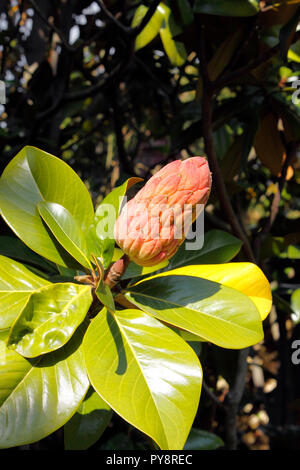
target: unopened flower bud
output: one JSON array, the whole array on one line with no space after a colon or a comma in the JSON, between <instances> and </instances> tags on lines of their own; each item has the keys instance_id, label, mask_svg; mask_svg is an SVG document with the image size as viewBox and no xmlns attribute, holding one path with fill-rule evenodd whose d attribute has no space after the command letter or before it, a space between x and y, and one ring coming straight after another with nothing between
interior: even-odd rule
<instances>
[{"instance_id":1,"label":"unopened flower bud","mask_svg":"<svg viewBox=\"0 0 300 470\"><path fill-rule=\"evenodd\" d=\"M207 161L202 157L193 157L183 161L177 160L170 163L149 179L145 186L124 206L115 224L115 240L132 261L141 266L153 266L172 257L184 240L187 232L186 222L190 226L193 221L199 214L199 205L206 205L211 189L211 175Z\"/></svg>"}]
</instances>

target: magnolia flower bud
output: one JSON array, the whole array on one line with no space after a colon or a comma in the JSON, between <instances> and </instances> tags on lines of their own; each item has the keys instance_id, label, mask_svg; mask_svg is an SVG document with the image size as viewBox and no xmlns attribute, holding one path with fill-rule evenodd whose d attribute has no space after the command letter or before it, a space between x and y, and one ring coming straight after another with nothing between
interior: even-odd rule
<instances>
[{"instance_id":1,"label":"magnolia flower bud","mask_svg":"<svg viewBox=\"0 0 300 470\"><path fill-rule=\"evenodd\" d=\"M149 180L146 184L123 208L115 224L115 240L132 261L141 266L153 266L172 257L184 240L188 230L191 224L199 214L199 208L203 209L209 197L211 186L211 175L207 161L202 157L193 157L183 161L177 160L165 166Z\"/></svg>"}]
</instances>

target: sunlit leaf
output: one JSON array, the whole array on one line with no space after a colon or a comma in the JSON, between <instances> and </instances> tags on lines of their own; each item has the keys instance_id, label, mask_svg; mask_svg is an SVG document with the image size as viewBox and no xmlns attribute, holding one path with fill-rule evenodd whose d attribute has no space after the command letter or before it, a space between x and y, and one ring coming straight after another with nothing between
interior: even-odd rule
<instances>
[{"instance_id":1,"label":"sunlit leaf","mask_svg":"<svg viewBox=\"0 0 300 470\"><path fill-rule=\"evenodd\" d=\"M50 260L63 266L68 266L68 254L60 248L40 217L36 206L44 200L59 204L69 211L84 233L92 221L94 213L92 202L88 191L84 184L73 170L62 160L34 147L26 146L11 161L5 169L0 179L0 208L1 214L7 223L20 239L35 252Z\"/></svg>"},{"instance_id":2,"label":"sunlit leaf","mask_svg":"<svg viewBox=\"0 0 300 470\"><path fill-rule=\"evenodd\" d=\"M170 324L188 331L206 340L223 347L232 349L243 348L256 343L262 339L263 333L260 315L255 305L248 296L234 288L228 287L216 281L211 281L199 276L194 267L187 267L147 278L133 285L127 286L125 296L128 300L146 312ZM209 265L212 272L214 267L220 265Z\"/></svg>"},{"instance_id":3,"label":"sunlit leaf","mask_svg":"<svg viewBox=\"0 0 300 470\"><path fill-rule=\"evenodd\" d=\"M269 314L272 304L272 297L270 285L262 270L255 264L246 262L230 263L214 265L215 264L205 265L186 266L163 274L164 275L179 275L194 276L212 281L236 290L243 293L252 300L260 314L262 321Z\"/></svg>"},{"instance_id":4,"label":"sunlit leaf","mask_svg":"<svg viewBox=\"0 0 300 470\"><path fill-rule=\"evenodd\" d=\"M80 227L69 211L59 204L46 201L42 201L38 205L39 212L42 218L58 241L71 256L79 262L79 263L87 268L92 268L91 264L88 259L86 243L83 232L81 231Z\"/></svg>"},{"instance_id":5,"label":"sunlit leaf","mask_svg":"<svg viewBox=\"0 0 300 470\"><path fill-rule=\"evenodd\" d=\"M3 256L0 256L0 330L10 327L24 307L32 293L45 286L52 286L49 282L42 278L36 275L19 263Z\"/></svg>"},{"instance_id":6,"label":"sunlit leaf","mask_svg":"<svg viewBox=\"0 0 300 470\"><path fill-rule=\"evenodd\" d=\"M14 351L5 347L7 333L0 333L0 341L2 353L1 358L0 405L0 448L8 448L31 443L40 440L53 432L65 424L75 412L86 393L89 386L80 345L84 331L79 329L69 342L59 350L33 360L27 360Z\"/></svg>"},{"instance_id":7,"label":"sunlit leaf","mask_svg":"<svg viewBox=\"0 0 300 470\"><path fill-rule=\"evenodd\" d=\"M174 332L155 319L138 310L124 310L112 315L104 309L91 323L84 339L84 348L85 360L89 377L94 388L111 407L127 421L151 437L163 450L182 450L196 413L201 389L202 373L200 364L197 357L189 346Z\"/></svg>"},{"instance_id":8,"label":"sunlit leaf","mask_svg":"<svg viewBox=\"0 0 300 470\"><path fill-rule=\"evenodd\" d=\"M31 295L23 310L17 318L12 326L8 342L8 347L12 348L25 357L35 357L55 350L63 346L70 338L76 329L83 321L92 302L92 298L90 286L67 283L46 286Z\"/></svg>"}]
</instances>

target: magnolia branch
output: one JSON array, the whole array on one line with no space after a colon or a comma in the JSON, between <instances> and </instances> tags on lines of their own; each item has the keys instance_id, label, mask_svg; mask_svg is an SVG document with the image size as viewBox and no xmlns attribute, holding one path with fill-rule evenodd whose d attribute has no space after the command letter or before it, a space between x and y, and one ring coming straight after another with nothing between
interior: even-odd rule
<instances>
[{"instance_id":1,"label":"magnolia branch","mask_svg":"<svg viewBox=\"0 0 300 470\"><path fill-rule=\"evenodd\" d=\"M121 23L110 11L105 5L102 0L96 0L96 2L100 7L102 11L106 17L108 19L119 28L119 30L129 37L134 38L141 32L150 21L158 6L161 0L155 0L152 2L145 15L138 26L134 27L135 28L128 27Z\"/></svg>"},{"instance_id":2,"label":"magnolia branch","mask_svg":"<svg viewBox=\"0 0 300 470\"><path fill-rule=\"evenodd\" d=\"M281 175L277 183L277 187L276 192L273 198L270 210L270 214L265 224L257 236L254 243L254 248L255 254L257 259L259 259L260 251L261 244L267 235L270 231L277 216L279 209L281 198L282 191L285 185L288 168L290 164L293 160L300 144L299 140L294 142L291 142L286 145L286 157L281 171Z\"/></svg>"},{"instance_id":3,"label":"magnolia branch","mask_svg":"<svg viewBox=\"0 0 300 470\"><path fill-rule=\"evenodd\" d=\"M225 185L215 151L213 140L212 125L212 108L213 92L212 83L209 79L206 62L204 32L202 26L201 28L199 50L200 61L203 83L202 114L203 118L202 121L205 150L212 172L213 180L215 186L219 197L220 204L231 226L233 232L243 243L243 249L250 262L256 262L249 242L239 223L234 211Z\"/></svg>"},{"instance_id":4,"label":"magnolia branch","mask_svg":"<svg viewBox=\"0 0 300 470\"><path fill-rule=\"evenodd\" d=\"M212 110L214 91L213 83L210 81L207 68L204 31L202 25L199 25L199 55L203 86L202 111L202 121L205 150L212 173L213 180L219 199L220 204L231 227L233 232L243 243L243 250L249 261L256 263L252 249L247 237L242 228L232 206L222 175L215 151L213 139L212 122ZM238 363L235 378L235 382L229 391L226 400L226 416L225 420L227 444L229 449L237 449L237 440L236 417L239 405L244 389L245 380L247 369L247 357L249 350L245 349L239 352Z\"/></svg>"}]
</instances>

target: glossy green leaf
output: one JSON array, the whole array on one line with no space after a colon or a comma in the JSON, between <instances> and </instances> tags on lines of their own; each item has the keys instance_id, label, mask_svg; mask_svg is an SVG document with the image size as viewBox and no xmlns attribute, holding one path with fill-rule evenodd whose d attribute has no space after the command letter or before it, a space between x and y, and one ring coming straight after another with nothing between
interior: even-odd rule
<instances>
[{"instance_id":1,"label":"glossy green leaf","mask_svg":"<svg viewBox=\"0 0 300 470\"><path fill-rule=\"evenodd\" d=\"M112 293L110 289L107 285L102 282L101 281L95 291L95 293L104 306L113 311L115 310L115 306L113 297Z\"/></svg>"},{"instance_id":2,"label":"glossy green leaf","mask_svg":"<svg viewBox=\"0 0 300 470\"><path fill-rule=\"evenodd\" d=\"M103 309L90 325L84 339L83 345L86 365L89 377L94 388L111 407L127 421L149 436L163 449L182 449L187 437L197 410L201 387L202 375L201 367L197 357L192 350L177 334L155 319L138 310L122 310L113 315Z\"/></svg>"},{"instance_id":3,"label":"glossy green leaf","mask_svg":"<svg viewBox=\"0 0 300 470\"><path fill-rule=\"evenodd\" d=\"M223 16L242 17L252 16L257 14L259 10L259 5L257 0L225 0L195 0L194 11L196 13L198 13Z\"/></svg>"},{"instance_id":4,"label":"glossy green leaf","mask_svg":"<svg viewBox=\"0 0 300 470\"><path fill-rule=\"evenodd\" d=\"M10 259L0 255L0 330L2 329L9 328L23 309L29 298L32 293L45 286L52 286L49 282L42 278L36 275L19 263Z\"/></svg>"},{"instance_id":5,"label":"glossy green leaf","mask_svg":"<svg viewBox=\"0 0 300 470\"><path fill-rule=\"evenodd\" d=\"M1 366L0 399L0 448L9 448L35 442L47 436L65 424L71 417L79 406L87 391L89 384L82 356L81 345L83 331L81 327L72 338L63 348L48 355L32 360L25 359L13 350L7 349L5 345L7 332L0 335Z\"/></svg>"},{"instance_id":6,"label":"glossy green leaf","mask_svg":"<svg viewBox=\"0 0 300 470\"><path fill-rule=\"evenodd\" d=\"M158 265L150 267L143 267L131 262L122 277L122 279L127 279L147 275L156 272L164 272L185 266L204 264L226 263L236 256L241 248L242 242L238 239L230 234L221 230L211 230L205 234L203 247L199 250L186 250L186 243L182 244L174 256L168 261L164 261Z\"/></svg>"},{"instance_id":7,"label":"glossy green leaf","mask_svg":"<svg viewBox=\"0 0 300 470\"><path fill-rule=\"evenodd\" d=\"M130 178L121 185L117 187L103 199L101 203L97 208L95 215L87 233L86 238L89 253L100 259L100 260L106 270L113 259L115 246L114 235L114 225L119 213L120 207L127 190L139 181L143 179L134 177L135 178Z\"/></svg>"},{"instance_id":8,"label":"glossy green leaf","mask_svg":"<svg viewBox=\"0 0 300 470\"><path fill-rule=\"evenodd\" d=\"M213 433L195 428L192 428L187 441L185 445L184 450L215 450L219 448L224 446L222 439Z\"/></svg>"},{"instance_id":9,"label":"glossy green leaf","mask_svg":"<svg viewBox=\"0 0 300 470\"><path fill-rule=\"evenodd\" d=\"M243 293L254 303L259 313L262 321L264 320L270 312L272 305L272 295L270 285L268 280L260 268L256 264L247 262L234 262L236 263L213 264L186 266L169 271L162 274L156 274L152 277L175 275L191 276L204 279L218 283Z\"/></svg>"},{"instance_id":10,"label":"glossy green leaf","mask_svg":"<svg viewBox=\"0 0 300 470\"><path fill-rule=\"evenodd\" d=\"M68 210L84 232L93 220L94 212L92 202L87 188L77 175L64 161L36 148L27 146L22 149L18 154L6 167L0 179L0 208L1 214L10 227L23 242L34 251L46 258L63 266L68 266L68 255L59 245L40 217L37 208L38 203L46 200L60 204Z\"/></svg>"},{"instance_id":11,"label":"glossy green leaf","mask_svg":"<svg viewBox=\"0 0 300 470\"><path fill-rule=\"evenodd\" d=\"M174 19L171 9L168 9L164 17L164 20L160 29L160 35L163 45L165 51L172 65L177 66L181 66L185 63L187 56L185 46L182 42L176 41L173 37L180 32L179 31Z\"/></svg>"},{"instance_id":12,"label":"glossy green leaf","mask_svg":"<svg viewBox=\"0 0 300 470\"><path fill-rule=\"evenodd\" d=\"M149 267L145 267L138 265L134 262L130 262L125 272L122 276L122 279L130 279L136 277L145 276L153 273L157 271L162 270L168 266L169 262L168 260L162 262L157 265Z\"/></svg>"},{"instance_id":13,"label":"glossy green leaf","mask_svg":"<svg viewBox=\"0 0 300 470\"><path fill-rule=\"evenodd\" d=\"M166 322L200 336L206 340L226 348L237 349L258 343L263 337L261 318L256 306L246 295L241 292L218 283L197 277L189 276L167 274L169 275L147 279L128 287L125 295L128 300L146 312Z\"/></svg>"},{"instance_id":14,"label":"glossy green leaf","mask_svg":"<svg viewBox=\"0 0 300 470\"><path fill-rule=\"evenodd\" d=\"M143 30L137 35L135 43L135 51L136 51L144 47L154 39L158 34L165 14L165 10L166 6L162 3L160 3L152 17ZM148 11L148 7L144 5L140 5L136 10L132 22L132 27L138 26Z\"/></svg>"},{"instance_id":15,"label":"glossy green leaf","mask_svg":"<svg viewBox=\"0 0 300 470\"><path fill-rule=\"evenodd\" d=\"M112 411L108 404L90 387L83 401L80 405L75 414L64 426L64 441L66 450L86 450L100 438L110 421L112 416Z\"/></svg>"},{"instance_id":16,"label":"glossy green leaf","mask_svg":"<svg viewBox=\"0 0 300 470\"><path fill-rule=\"evenodd\" d=\"M68 283L47 285L31 295L23 310L17 318L12 326L8 342L8 347L15 350L24 357L35 357L55 350L63 346L70 338L76 329L83 321L92 302L91 288L87 285L83 285Z\"/></svg>"},{"instance_id":17,"label":"glossy green leaf","mask_svg":"<svg viewBox=\"0 0 300 470\"><path fill-rule=\"evenodd\" d=\"M236 256L240 249L242 244L240 240L228 233L221 230L211 230L205 234L203 247L199 250L187 250L185 242L182 244L177 252L170 260L168 265L163 271L168 271L179 267L191 265L205 264L226 263Z\"/></svg>"},{"instance_id":18,"label":"glossy green leaf","mask_svg":"<svg viewBox=\"0 0 300 470\"><path fill-rule=\"evenodd\" d=\"M48 261L40 256L30 249L19 239L15 237L9 236L0 236L0 254L9 258L15 259L17 261L25 263L36 267L52 274L57 274L57 270L56 265Z\"/></svg>"},{"instance_id":19,"label":"glossy green leaf","mask_svg":"<svg viewBox=\"0 0 300 470\"><path fill-rule=\"evenodd\" d=\"M206 340L198 335L193 334L188 331L180 329L178 329L178 333L185 341L192 342L205 342Z\"/></svg>"},{"instance_id":20,"label":"glossy green leaf","mask_svg":"<svg viewBox=\"0 0 300 470\"><path fill-rule=\"evenodd\" d=\"M59 204L46 201L43 201L38 204L38 210L42 218L58 241L69 254L74 258L83 266L87 268L92 269L91 263L88 261L87 249L84 235L79 225L68 210Z\"/></svg>"}]
</instances>

